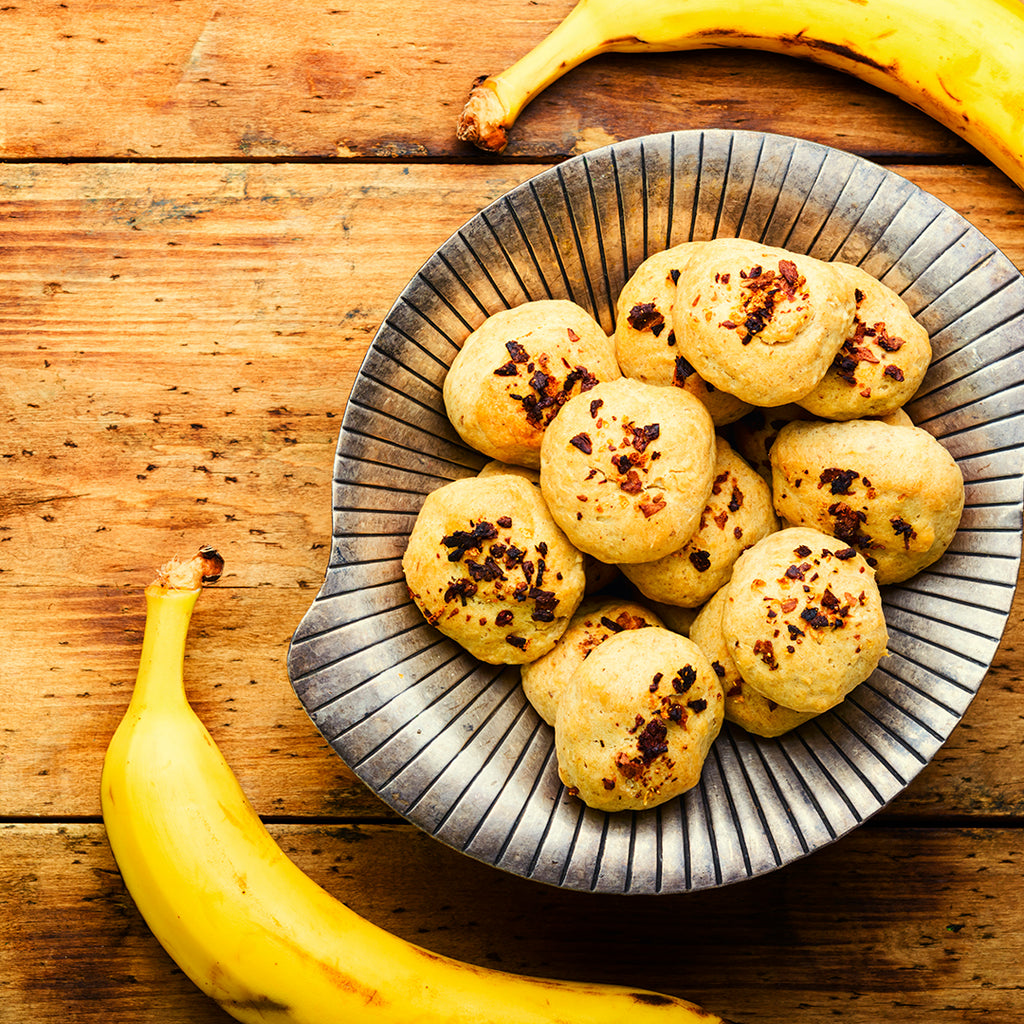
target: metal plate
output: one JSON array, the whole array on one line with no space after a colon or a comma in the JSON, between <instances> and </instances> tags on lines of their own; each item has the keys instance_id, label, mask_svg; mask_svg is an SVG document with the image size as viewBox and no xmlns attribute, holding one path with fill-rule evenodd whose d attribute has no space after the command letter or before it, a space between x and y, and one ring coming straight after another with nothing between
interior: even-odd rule
<instances>
[{"instance_id":1,"label":"metal plate","mask_svg":"<svg viewBox=\"0 0 1024 1024\"><path fill-rule=\"evenodd\" d=\"M961 718L990 665L1010 609L1021 547L1024 374L1024 279L1004 255L954 211L897 175L850 154L803 141L752 132L688 131L632 140L577 157L517 187L469 221L433 255L401 294L372 343L355 383L341 427L334 470L332 553L322 588L293 636L288 663L294 690L323 735L363 781L406 818L465 854L526 878L578 890L644 894L704 889L758 876L801 858L844 835L895 797L934 755ZM617 292L644 258L673 244L719 236L743 236L823 258L859 264L901 294L933 339L934 363L909 413L952 452L967 479L967 502L961 526L948 553L928 571L883 593L893 655L840 706L780 739L758 739L727 725L714 746L697 789L647 812L596 813L569 796L558 780L551 731L527 704L514 669L482 665L429 626L408 598L400 561L424 495L448 481L475 473L485 460L462 443L446 419L441 390L447 368L465 337L491 313L532 299L566 297L589 309L610 333Z\"/></svg>"}]
</instances>

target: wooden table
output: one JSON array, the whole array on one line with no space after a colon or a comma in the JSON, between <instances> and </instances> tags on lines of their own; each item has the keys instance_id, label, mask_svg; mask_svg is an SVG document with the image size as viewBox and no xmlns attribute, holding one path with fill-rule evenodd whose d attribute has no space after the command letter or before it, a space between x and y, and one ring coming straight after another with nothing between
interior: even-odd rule
<instances>
[{"instance_id":1,"label":"wooden table","mask_svg":"<svg viewBox=\"0 0 1024 1024\"><path fill-rule=\"evenodd\" d=\"M399 291L435 247L479 208L543 168L610 141L682 127L752 128L808 137L885 163L954 206L1024 268L1024 198L1018 188L945 130L899 101L837 73L772 55L731 52L597 58L544 93L524 114L503 157L489 157L455 140L454 123L474 76L503 67L563 18L571 0L329 4L306 0L121 0L19 1L0 10L0 289L4 370L0 378L0 683L4 707L0 754L0 1021L213 1022L229 1018L189 983L152 938L122 884L104 837L97 788L104 748L129 699L144 621L141 591L160 562L209 542L227 558L226 578L202 598L194 619L186 671L192 700L282 846L311 875L372 921L435 950L484 964L541 975L619 981L682 994L745 1024L1024 1020L1024 798L1020 787L1024 716L1021 599L979 695L941 753L882 815L811 858L749 883L688 896L623 897L571 894L509 876L459 856L396 817L350 773L319 735L292 692L284 665L290 636L319 585L329 556L331 463L345 399L367 344Z\"/></svg>"}]
</instances>

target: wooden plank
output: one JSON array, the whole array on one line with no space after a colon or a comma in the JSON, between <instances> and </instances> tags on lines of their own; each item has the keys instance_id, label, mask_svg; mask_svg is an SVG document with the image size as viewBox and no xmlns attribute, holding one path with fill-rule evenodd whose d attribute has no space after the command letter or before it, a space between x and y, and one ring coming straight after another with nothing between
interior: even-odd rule
<instances>
[{"instance_id":1,"label":"wooden plank","mask_svg":"<svg viewBox=\"0 0 1024 1024\"><path fill-rule=\"evenodd\" d=\"M463 857L406 826L329 827L276 825L271 829L288 854L317 881L369 920L427 948L487 966L530 974L639 985L684 995L743 1024L788 1024L829 1019L848 1024L920 1024L921 1020L1012 1021L1024 1016L1024 935L1019 926L1024 874L1019 830L972 831L865 828L803 861L748 883L687 896L617 897L563 892L500 873ZM0 947L0 989L5 1020L166 1024L221 1024L229 1019L178 972L152 937L126 894L99 825L24 824L0 827L0 909L7 933Z\"/></svg>"},{"instance_id":2,"label":"wooden plank","mask_svg":"<svg viewBox=\"0 0 1024 1024\"><path fill-rule=\"evenodd\" d=\"M0 592L4 718L0 747L0 1021L226 1024L230 1019L192 985L160 949L125 892L98 821L102 751L127 703L144 624L140 590L162 558L211 540L228 556L228 575L197 608L185 666L190 696L273 832L302 868L369 919L444 954L536 975L618 981L681 993L744 1024L984 1022L1024 1019L1020 760L1024 697L1017 625L1024 613L1020 590L991 672L953 737L887 812L826 850L754 882L685 897L619 898L560 892L502 874L459 855L394 817L334 756L290 691L285 664L288 639L316 591L329 554L331 461L344 401L370 339L400 289L439 242L476 210L537 170L610 141L680 127L757 128L814 139L880 159L948 201L1024 267L1024 204L1019 191L950 133L906 104L836 72L774 55L734 52L598 58L569 74L527 108L502 159L456 142L453 125L475 75L500 70L557 24L574 0L521 0L344 7L305 0L74 0L46 5L14 0L1 9L0 94L0 234Z\"/></svg>"},{"instance_id":3,"label":"wooden plank","mask_svg":"<svg viewBox=\"0 0 1024 1024\"><path fill-rule=\"evenodd\" d=\"M200 158L317 157L360 159L479 157L474 149L455 140L454 125L476 76L504 69L548 33L571 10L573 0L484 0L470 5L443 1L389 6L385 21L375 4L340 6L315 0L294 0L286 5L259 0L104 3L99 0L71 0L66 4L11 3L0 12L5 42L0 64L6 123L0 155L15 159L82 157ZM508 153L512 158L554 160L619 139L686 126L757 129L802 136L888 158L927 155L978 161L975 152L913 107L855 79L802 61L762 53L726 52L595 58L551 87L525 111L512 136Z\"/></svg>"},{"instance_id":4,"label":"wooden plank","mask_svg":"<svg viewBox=\"0 0 1024 1024\"><path fill-rule=\"evenodd\" d=\"M0 772L0 815L95 815L100 753L127 699L142 623L138 595L159 562L205 543L215 544L228 560L228 576L202 603L190 662L198 685L217 685L216 697L196 693L201 710L264 813L362 817L384 813L319 738L290 692L284 662L288 640L324 575L330 536L330 480L340 412L364 350L397 293L434 247L472 213L536 170L525 164L496 167L135 165L7 166L0 177L0 213L6 248L0 268L0 332L6 368L0 382L0 593L9 645L0 673L9 708L0 751L13 771ZM893 810L912 815L1021 813L1016 767L1021 715L1021 659L1010 638L964 725ZM1024 207L1020 192L991 170L904 167L905 174L954 205L1024 267Z\"/></svg>"},{"instance_id":5,"label":"wooden plank","mask_svg":"<svg viewBox=\"0 0 1024 1024\"><path fill-rule=\"evenodd\" d=\"M5 695L4 729L0 733L0 815L16 818L98 816L102 753L128 702L138 663L144 617L141 589L13 587L3 594L8 643L0 669L0 687ZM290 688L285 661L290 637L313 597L312 590L293 587L235 587L227 580L205 593L194 614L186 665L186 685L195 709L223 750L257 809L265 815L360 820L390 817L391 811L357 780L318 733ZM1024 720L1024 655L1009 637L964 719L934 759L882 815L882 820L1006 820L1024 815L1024 796L1020 789L1021 725ZM1019 589L1010 622L1021 621L1024 600ZM140 575L138 588L150 577Z\"/></svg>"},{"instance_id":6,"label":"wooden plank","mask_svg":"<svg viewBox=\"0 0 1024 1024\"><path fill-rule=\"evenodd\" d=\"M7 256L0 270L0 337L6 350L1 386L7 422L0 443L0 566L5 584L82 582L118 586L125 572L163 558L181 530L198 530L225 549L241 584L319 584L330 527L330 484L334 446L348 390L370 339L406 281L451 231L533 169L520 165L496 174L485 168L246 167L103 165L65 168L7 167L0 190ZM233 542L244 539L247 549L239 558Z\"/></svg>"},{"instance_id":7,"label":"wooden plank","mask_svg":"<svg viewBox=\"0 0 1024 1024\"><path fill-rule=\"evenodd\" d=\"M99 783L104 749L126 709L137 669L145 611L141 591L110 588L71 591L21 587L12 589L3 602L12 615L9 657L0 669L6 708L0 742L0 813L9 817L74 817L99 815ZM186 663L187 687L193 705L232 763L241 782L262 813L285 816L320 815L365 818L388 814L387 809L352 775L318 733L290 688L285 662L290 636L314 594L307 589L221 586L207 591L194 614Z\"/></svg>"},{"instance_id":8,"label":"wooden plank","mask_svg":"<svg viewBox=\"0 0 1024 1024\"><path fill-rule=\"evenodd\" d=\"M534 171L523 164L495 167L348 167L165 165L7 166L0 181L0 217L5 227L5 258L0 269L0 335L5 347L5 372L0 384L7 424L0 441L0 574L4 584L115 585L176 546L183 530L201 531L205 541L224 546L240 585L319 583L329 527L329 484L339 419L352 380L373 333L403 286L434 248L472 214ZM905 168L907 175L951 202L1024 266L1024 208L1019 191L994 171Z\"/></svg>"}]
</instances>

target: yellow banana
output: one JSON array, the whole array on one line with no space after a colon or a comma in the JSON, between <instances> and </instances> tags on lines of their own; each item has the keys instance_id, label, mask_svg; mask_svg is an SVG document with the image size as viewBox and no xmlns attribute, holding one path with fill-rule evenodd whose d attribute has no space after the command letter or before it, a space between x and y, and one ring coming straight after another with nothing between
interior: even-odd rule
<instances>
[{"instance_id":1,"label":"yellow banana","mask_svg":"<svg viewBox=\"0 0 1024 1024\"><path fill-rule=\"evenodd\" d=\"M152 932L188 977L235 1018L244 1022L307 1022L311 1024L603 1024L722 1024L721 1019L683 1000L632 988L550 981L502 973L442 957L407 942L366 921L322 889L289 860L265 828L209 734L188 703L183 685L183 662L189 622L203 581L219 575L223 562L208 548L187 563L168 563L146 591L147 615L139 672L130 705L109 746L102 777L102 810L111 848L126 885Z\"/></svg>"},{"instance_id":2,"label":"yellow banana","mask_svg":"<svg viewBox=\"0 0 1024 1024\"><path fill-rule=\"evenodd\" d=\"M505 148L507 132L525 106L548 85L590 57L607 52L636 52L748 47L808 59L845 71L912 104L964 138L1024 188L1024 0L787 0L783 3L766 3L762 0L581 0L541 43L503 72L477 80L457 124L457 136L493 152Z\"/></svg>"}]
</instances>

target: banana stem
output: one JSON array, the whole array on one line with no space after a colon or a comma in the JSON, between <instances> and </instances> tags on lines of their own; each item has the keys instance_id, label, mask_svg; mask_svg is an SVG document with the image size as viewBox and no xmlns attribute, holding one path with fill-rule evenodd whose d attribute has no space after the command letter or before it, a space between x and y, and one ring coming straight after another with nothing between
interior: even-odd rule
<instances>
[{"instance_id":1,"label":"banana stem","mask_svg":"<svg viewBox=\"0 0 1024 1024\"><path fill-rule=\"evenodd\" d=\"M137 713L153 702L166 700L168 686L176 684L183 698L183 665L188 628L199 590L174 590L155 583L146 588L146 618L140 663L129 709L130 714ZM177 672L168 671L168 666L176 666Z\"/></svg>"},{"instance_id":2,"label":"banana stem","mask_svg":"<svg viewBox=\"0 0 1024 1024\"><path fill-rule=\"evenodd\" d=\"M183 562L173 558L159 569L156 579L145 590L147 610L140 663L128 713L136 713L153 700L166 699L168 686L177 685L184 700L183 668L186 640L191 616L202 587L217 581L223 570L223 559L213 548L203 547L192 559ZM171 665L176 671L168 670Z\"/></svg>"},{"instance_id":3,"label":"banana stem","mask_svg":"<svg viewBox=\"0 0 1024 1024\"><path fill-rule=\"evenodd\" d=\"M588 59L613 48L614 43L606 40L601 22L592 16L592 9L585 0L581 0L555 28L533 48L512 65L499 74L479 77L474 84L456 127L457 137L490 152L501 152L507 146L507 131L530 101L557 79Z\"/></svg>"}]
</instances>

